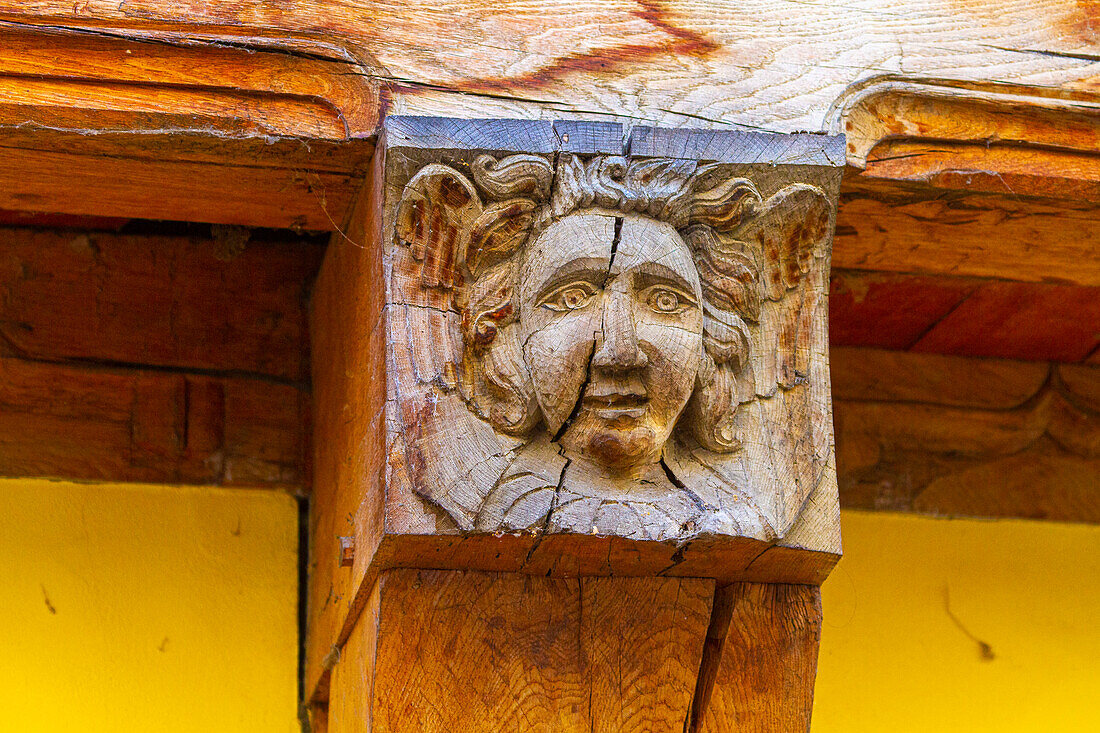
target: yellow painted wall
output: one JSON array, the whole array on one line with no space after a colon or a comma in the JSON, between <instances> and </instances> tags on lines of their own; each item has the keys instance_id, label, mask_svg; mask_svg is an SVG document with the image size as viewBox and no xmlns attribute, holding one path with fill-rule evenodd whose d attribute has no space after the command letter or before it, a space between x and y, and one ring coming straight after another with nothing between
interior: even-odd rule
<instances>
[{"instance_id":1,"label":"yellow painted wall","mask_svg":"<svg viewBox=\"0 0 1100 733\"><path fill-rule=\"evenodd\" d=\"M135 486L82 485L41 481L0 481L0 688L0 730L33 733L116 731L286 733L298 730L295 710L297 662L297 508L292 498L277 492ZM1014 521L948 521L873 513L844 513L845 557L824 587L825 618L814 714L814 733L985 731L1100 731L1100 527ZM990 644L995 658L983 661L978 646L946 615L943 589L949 588L952 611L972 634Z\"/></svg>"},{"instance_id":2,"label":"yellow painted wall","mask_svg":"<svg viewBox=\"0 0 1100 733\"><path fill-rule=\"evenodd\" d=\"M139 731L162 733L289 733L297 730L297 506L292 498L280 492L161 487L86 485L40 481L0 481L0 730L24 733Z\"/></svg>"},{"instance_id":3,"label":"yellow painted wall","mask_svg":"<svg viewBox=\"0 0 1100 733\"><path fill-rule=\"evenodd\" d=\"M940 520L874 513L844 512L843 520L844 558L823 587L824 622L813 722L813 733L993 731L1100 731L1100 527L1023 521ZM945 589L949 589L950 609L969 632L992 647L993 660L983 660L978 644L955 624L945 610Z\"/></svg>"}]
</instances>

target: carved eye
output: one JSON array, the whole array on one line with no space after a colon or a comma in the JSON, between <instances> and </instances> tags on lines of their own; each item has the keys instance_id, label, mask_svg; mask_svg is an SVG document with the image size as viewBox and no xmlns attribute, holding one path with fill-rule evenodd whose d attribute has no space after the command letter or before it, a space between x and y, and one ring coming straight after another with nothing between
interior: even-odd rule
<instances>
[{"instance_id":1,"label":"carved eye","mask_svg":"<svg viewBox=\"0 0 1100 733\"><path fill-rule=\"evenodd\" d=\"M654 311L661 314L673 315L681 313L695 303L692 299L685 295L669 288L660 286L654 286L647 291L645 299L649 307Z\"/></svg>"},{"instance_id":2,"label":"carved eye","mask_svg":"<svg viewBox=\"0 0 1100 733\"><path fill-rule=\"evenodd\" d=\"M562 287L548 295L539 305L555 312L562 312L575 310L586 306L591 300L595 292L594 288L586 282L575 282Z\"/></svg>"}]
</instances>

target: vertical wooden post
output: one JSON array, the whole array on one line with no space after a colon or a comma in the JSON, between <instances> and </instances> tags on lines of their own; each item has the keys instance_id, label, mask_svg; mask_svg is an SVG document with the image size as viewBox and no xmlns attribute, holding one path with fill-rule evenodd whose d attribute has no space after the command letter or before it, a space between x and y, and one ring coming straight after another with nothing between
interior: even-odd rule
<instances>
[{"instance_id":1,"label":"vertical wooden post","mask_svg":"<svg viewBox=\"0 0 1100 733\"><path fill-rule=\"evenodd\" d=\"M804 730L808 724L820 620L818 587L840 555L829 392L825 296L842 145L837 138L636 128L628 137L617 124L390 118L380 142L370 184L347 236L334 239L315 293L313 320L317 423L317 471L306 681L319 723L331 731L473 731Z\"/></svg>"}]
</instances>

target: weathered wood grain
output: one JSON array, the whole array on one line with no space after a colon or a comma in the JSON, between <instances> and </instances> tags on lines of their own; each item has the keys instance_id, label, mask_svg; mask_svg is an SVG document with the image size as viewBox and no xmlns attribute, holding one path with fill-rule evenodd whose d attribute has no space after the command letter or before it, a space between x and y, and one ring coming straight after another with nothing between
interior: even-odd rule
<instances>
[{"instance_id":1,"label":"weathered wood grain","mask_svg":"<svg viewBox=\"0 0 1100 733\"><path fill-rule=\"evenodd\" d=\"M830 344L836 346L872 347L901 350L907 349L978 287L979 282L973 279L902 275L834 269L831 275L829 306Z\"/></svg>"},{"instance_id":2,"label":"weathered wood grain","mask_svg":"<svg viewBox=\"0 0 1100 733\"><path fill-rule=\"evenodd\" d=\"M872 180L919 182L939 189L960 190L972 193L1005 194L1017 203L1022 196L1060 201L1068 208L1077 203L1079 213L1087 210L1081 203L1088 202L1094 204L1100 201L1100 157L1093 150L1072 148L1067 150L1037 146L986 141L980 144L960 144L947 141L922 139L885 140L876 146L860 178L868 182Z\"/></svg>"},{"instance_id":3,"label":"weathered wood grain","mask_svg":"<svg viewBox=\"0 0 1100 733\"><path fill-rule=\"evenodd\" d=\"M1100 136L1097 125L1100 120L1100 102L1088 87L1056 93L1042 87L1012 84L986 77L924 78L911 73L877 76L853 85L834 103L829 115L829 129L846 133L849 162L862 169L867 163L870 153L884 141L913 138L946 143L948 148L968 143L1034 147L1036 153L1080 150L1094 153L1100 150ZM983 156L995 167L1000 149L994 149Z\"/></svg>"},{"instance_id":4,"label":"weathered wood grain","mask_svg":"<svg viewBox=\"0 0 1100 733\"><path fill-rule=\"evenodd\" d=\"M198 131L340 140L375 128L379 120L378 83L354 72L362 67L350 60L333 55L290 54L266 45L262 38L183 40L177 35L83 30L77 27L38 27L9 22L0 25L0 92L9 115L18 107L29 124L56 125L58 116L87 113L87 132L99 131L112 116L98 117L103 112L129 113L127 125L119 130Z\"/></svg>"},{"instance_id":5,"label":"weathered wood grain","mask_svg":"<svg viewBox=\"0 0 1100 733\"><path fill-rule=\"evenodd\" d=\"M74 6L60 0L6 0L0 8L8 21L47 27L101 29L133 39L161 34L178 39L227 38L360 63L359 78L385 80L390 86L394 112L475 117L560 116L564 113L613 115L671 126L755 125L780 132L824 129L830 106L852 85L861 90L878 80L944 78L1030 85L1054 97L1094 89L1095 15L1091 5L1067 0L996 2L992 0L903 0L893 3L808 4L797 0L770 0L748 8L734 0L703 4L611 0L582 7L560 1L535 5L525 2L375 2L354 4L317 0L288 5L270 0L252 3L211 3L144 0L122 4L93 0Z\"/></svg>"},{"instance_id":6,"label":"weathered wood grain","mask_svg":"<svg viewBox=\"0 0 1100 733\"><path fill-rule=\"evenodd\" d=\"M714 594L714 581L698 579L612 578L556 579L516 574L413 570L394 570L383 572L365 612L334 669L328 709L329 731L451 731L456 730L593 731L681 730L687 720Z\"/></svg>"},{"instance_id":7,"label":"weathered wood grain","mask_svg":"<svg viewBox=\"0 0 1100 733\"><path fill-rule=\"evenodd\" d=\"M255 37L181 38L178 33L124 32L64 25L34 26L8 20L0 24L0 170L0 207L9 209L320 230L331 230L342 220L359 180L352 168L370 156L370 143L351 138L376 131L381 114L379 84L359 64L337 55L286 52Z\"/></svg>"},{"instance_id":8,"label":"weathered wood grain","mask_svg":"<svg viewBox=\"0 0 1100 733\"><path fill-rule=\"evenodd\" d=\"M833 268L865 271L994 278L1024 282L1056 282L1092 286L1100 285L1100 268L1092 245L1100 239L1100 214L1091 202L1023 197L1012 194L975 194L968 191L875 180L848 174L841 192L833 254Z\"/></svg>"},{"instance_id":9,"label":"weathered wood grain","mask_svg":"<svg viewBox=\"0 0 1100 733\"><path fill-rule=\"evenodd\" d=\"M622 578L582 578L581 583L581 616L584 656L587 661L589 682L588 729L622 733L645 730L680 730L689 716L714 594L714 582L700 579Z\"/></svg>"},{"instance_id":10,"label":"weathered wood grain","mask_svg":"<svg viewBox=\"0 0 1100 733\"><path fill-rule=\"evenodd\" d=\"M373 732L484 730L546 730L567 731L587 729L589 694L584 646L579 641L583 630L578 582L511 575L403 570L386 572L381 580L382 605L378 623L377 665L368 692L372 710Z\"/></svg>"},{"instance_id":11,"label":"weathered wood grain","mask_svg":"<svg viewBox=\"0 0 1100 733\"><path fill-rule=\"evenodd\" d=\"M708 634L708 650L718 658L710 679L701 680L707 692L704 708L698 710L686 728L690 732L798 733L809 730L822 617L820 589L812 586L738 583L719 589L714 606L723 610Z\"/></svg>"},{"instance_id":12,"label":"weathered wood grain","mask_svg":"<svg viewBox=\"0 0 1100 733\"><path fill-rule=\"evenodd\" d=\"M196 226L194 235L166 235L148 227L130 234L76 229L2 228L0 236L0 352L27 360L162 367L195 371L205 370L273 378L299 384L309 380L305 300L325 249L316 241L292 235L254 235L247 230L216 230L217 239Z\"/></svg>"},{"instance_id":13,"label":"weathered wood grain","mask_svg":"<svg viewBox=\"0 0 1100 733\"><path fill-rule=\"evenodd\" d=\"M1100 505L1094 489L1100 479L1100 438L1093 418L1100 403L1100 370L1093 366L1007 361L859 349L837 349L834 353L834 385L838 472L842 507L910 511L945 516L1014 517L1089 522L1100 522Z\"/></svg>"},{"instance_id":14,"label":"weathered wood grain","mask_svg":"<svg viewBox=\"0 0 1100 733\"><path fill-rule=\"evenodd\" d=\"M831 370L833 395L835 400L919 403L997 410L1006 410L1019 407L1036 395L1049 379L1052 369L1049 363L982 359L898 351L832 346L831 351Z\"/></svg>"}]
</instances>

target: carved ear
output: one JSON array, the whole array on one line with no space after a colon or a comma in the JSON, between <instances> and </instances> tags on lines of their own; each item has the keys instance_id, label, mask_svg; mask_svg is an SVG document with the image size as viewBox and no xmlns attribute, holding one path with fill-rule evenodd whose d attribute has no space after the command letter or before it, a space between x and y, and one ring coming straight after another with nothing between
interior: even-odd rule
<instances>
[{"instance_id":1,"label":"carved ear","mask_svg":"<svg viewBox=\"0 0 1100 733\"><path fill-rule=\"evenodd\" d=\"M471 229L483 212L482 203L472 183L455 169L439 164L430 164L421 169L409 182L403 191L397 213L396 232L400 241L410 247L413 257L421 263L421 286L451 288L455 285L456 260L466 249Z\"/></svg>"},{"instance_id":2,"label":"carved ear","mask_svg":"<svg viewBox=\"0 0 1100 733\"><path fill-rule=\"evenodd\" d=\"M815 187L803 184L796 184L784 188L756 207L746 223L737 229L733 236L743 241L759 244L765 298L774 301L781 299L786 292L799 284L827 238L830 206L824 192Z\"/></svg>"}]
</instances>

